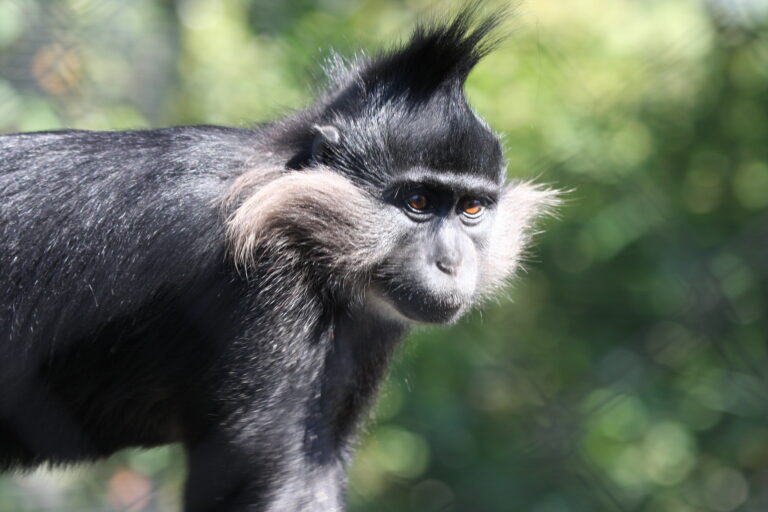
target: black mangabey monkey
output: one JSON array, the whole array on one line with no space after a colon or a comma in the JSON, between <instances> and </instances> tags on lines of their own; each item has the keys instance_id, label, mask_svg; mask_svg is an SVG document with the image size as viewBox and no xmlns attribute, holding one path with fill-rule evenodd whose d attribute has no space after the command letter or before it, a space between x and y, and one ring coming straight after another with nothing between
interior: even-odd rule
<instances>
[{"instance_id":1,"label":"black mangabey monkey","mask_svg":"<svg viewBox=\"0 0 768 512\"><path fill-rule=\"evenodd\" d=\"M335 61L329 72L331 83L325 94L307 109L253 129L200 126L124 132L63 131L0 136L0 469L28 467L45 462L66 463L104 457L124 447L183 442L189 457L186 510L343 511L345 467L356 428L371 401L391 353L412 322L449 323L495 291L514 272L534 219L556 202L555 193L526 183L505 184L505 165L498 139L466 102L462 85L473 66L490 50L489 36L497 23L496 17L478 19L469 8L448 23L420 27L403 47L347 65Z\"/></svg>"}]
</instances>

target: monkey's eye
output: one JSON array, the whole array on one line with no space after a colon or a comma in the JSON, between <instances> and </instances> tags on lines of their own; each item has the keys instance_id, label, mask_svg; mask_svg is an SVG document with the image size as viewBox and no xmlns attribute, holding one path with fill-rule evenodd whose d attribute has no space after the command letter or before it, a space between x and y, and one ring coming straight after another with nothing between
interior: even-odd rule
<instances>
[{"instance_id":1,"label":"monkey's eye","mask_svg":"<svg viewBox=\"0 0 768 512\"><path fill-rule=\"evenodd\" d=\"M460 206L459 206L462 213L466 216L470 218L476 218L480 216L484 211L484 207L482 203L479 199L469 198L461 201Z\"/></svg>"},{"instance_id":2,"label":"monkey's eye","mask_svg":"<svg viewBox=\"0 0 768 512\"><path fill-rule=\"evenodd\" d=\"M429 209L431 205L428 197L424 193L418 192L410 192L405 197L405 203L410 210L420 213L426 212Z\"/></svg>"}]
</instances>

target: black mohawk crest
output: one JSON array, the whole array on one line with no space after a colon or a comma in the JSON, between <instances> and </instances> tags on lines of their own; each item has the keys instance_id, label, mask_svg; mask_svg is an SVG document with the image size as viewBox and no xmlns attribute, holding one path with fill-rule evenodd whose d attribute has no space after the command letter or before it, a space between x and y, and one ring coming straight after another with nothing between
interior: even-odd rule
<instances>
[{"instance_id":1,"label":"black mohawk crest","mask_svg":"<svg viewBox=\"0 0 768 512\"><path fill-rule=\"evenodd\" d=\"M403 46L385 53L362 65L358 72L364 86L369 90L382 88L391 95L405 94L412 97L428 96L443 85L461 86L474 66L485 56L497 46L504 37L497 34L497 28L506 16L506 10L499 10L486 15L479 14L479 3L472 3L460 11L451 21L419 24L408 42Z\"/></svg>"},{"instance_id":2,"label":"black mohawk crest","mask_svg":"<svg viewBox=\"0 0 768 512\"><path fill-rule=\"evenodd\" d=\"M299 149L288 164L293 169L312 164L318 126L332 126L339 134L339 141L326 145L321 158L352 176L373 182L414 167L458 170L487 176L492 182L501 179L503 155L497 138L471 108L464 94L464 82L475 65L505 38L497 29L506 18L507 8L481 13L481 1L474 1L451 18L420 24L404 44L372 56L363 56L347 66L338 55L329 61L326 71L330 84L324 96L299 117L298 128L284 132L295 135L294 143Z\"/></svg>"}]
</instances>

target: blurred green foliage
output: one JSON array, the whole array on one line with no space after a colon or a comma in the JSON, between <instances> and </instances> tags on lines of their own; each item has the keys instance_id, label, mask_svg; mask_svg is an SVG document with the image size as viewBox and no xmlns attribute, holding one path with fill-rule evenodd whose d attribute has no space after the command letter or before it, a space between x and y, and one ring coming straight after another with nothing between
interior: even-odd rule
<instances>
[{"instance_id":1,"label":"blurred green foliage","mask_svg":"<svg viewBox=\"0 0 768 512\"><path fill-rule=\"evenodd\" d=\"M419 329L402 348L352 470L349 498L352 511L489 511L571 512L612 511L768 511L768 5L762 0L539 0L522 4L509 25L513 36L472 73L466 89L474 106L504 138L511 178L533 178L570 190L559 219L547 222L525 271L509 295L449 329ZM318 86L320 64L331 46L346 56L404 39L417 19L456 7L427 1L349 0L165 0L0 0L0 132L61 128L120 129L187 123L218 123L244 126L308 103ZM173 510L183 476L183 456L177 446L145 452L126 452L96 466L0 478L0 510Z\"/></svg>"}]
</instances>

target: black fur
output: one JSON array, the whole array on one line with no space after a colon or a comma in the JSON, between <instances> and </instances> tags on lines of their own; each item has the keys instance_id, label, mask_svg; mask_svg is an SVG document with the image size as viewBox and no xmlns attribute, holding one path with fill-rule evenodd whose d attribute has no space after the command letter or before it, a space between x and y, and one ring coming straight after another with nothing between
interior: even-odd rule
<instances>
[{"instance_id":1,"label":"black fur","mask_svg":"<svg viewBox=\"0 0 768 512\"><path fill-rule=\"evenodd\" d=\"M331 75L332 81L329 91L315 106L279 124L281 141L297 149L295 159L290 162L291 167L298 168L308 164L309 154L301 149L307 146L305 138L312 124L338 126L343 136L342 143L328 159L329 164L352 177L380 186L386 180L413 167L454 170L489 178L500 183L503 179L503 157L497 138L471 110L463 93L464 80L474 65L493 48L492 32L500 20L496 15L473 24L476 8L469 8L458 15L450 25L420 26L406 46L373 58L362 58L347 66L337 57L332 63Z\"/></svg>"},{"instance_id":2,"label":"black fur","mask_svg":"<svg viewBox=\"0 0 768 512\"><path fill-rule=\"evenodd\" d=\"M121 132L66 131L0 136L0 469L80 461L106 456L124 447L181 442L188 449L190 469L185 501L187 510L342 511L345 469L354 430L371 400L395 344L405 332L405 323L373 312L364 297L364 286L376 277L366 266L335 262L355 247L394 244L403 237L395 232L377 233L381 244L373 244L366 221L392 224L364 210L392 211L392 186L415 169L443 170L500 193L504 166L497 139L470 109L463 95L463 82L472 67L489 49L488 36L497 18L476 21L471 8L448 24L419 29L403 48L331 70L332 86L311 108L252 130L204 126ZM341 174L361 189L358 215L338 224L340 238L360 235L362 241L323 242L334 226L334 207L291 196L294 215L276 216L266 228L272 242L258 239L244 253L248 269L237 268L227 221L249 211L248 200L268 183L292 172L317 172L318 168ZM355 292L345 282L361 285Z\"/></svg>"}]
</instances>

